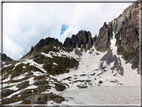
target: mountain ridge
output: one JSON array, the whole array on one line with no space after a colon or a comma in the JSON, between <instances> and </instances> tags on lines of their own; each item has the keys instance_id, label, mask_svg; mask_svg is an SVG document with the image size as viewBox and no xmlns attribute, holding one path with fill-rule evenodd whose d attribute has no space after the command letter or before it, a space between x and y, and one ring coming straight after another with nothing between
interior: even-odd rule
<instances>
[{"instance_id":1,"label":"mountain ridge","mask_svg":"<svg viewBox=\"0 0 142 107\"><path fill-rule=\"evenodd\" d=\"M130 63L132 63L133 69L138 68L139 68L139 58L134 58L134 56L132 54L136 54L136 56L139 56L139 40L138 35L139 37L139 30L138 32L139 26L139 15L138 17L139 13L140 3L138 2L134 2L129 6L116 18L107 24L104 22L103 26L100 28L98 36L95 36L94 39L93 39L90 31L80 30L76 35L74 34L70 37L72 38L67 37L63 43L59 42L58 39L47 37L46 39L42 39L32 48L31 46L31 50L25 56L29 55L30 54L34 51L38 50L39 48L43 47L49 43L47 42L54 42L59 43L59 46L63 45L62 46L62 47L69 48L68 51L72 51L71 47L72 48L76 48L76 46L80 48L81 46L82 45L83 45L82 48L86 49L86 45L88 45L88 49L94 45L95 45L95 48L99 51L105 52L109 47L110 45L110 39L111 39L113 34L111 33L113 32L117 33L116 36L116 40L117 38L116 44L118 48L125 48L122 50L126 52L122 53L118 53L120 54L124 57L126 56L123 54L131 54L131 57L128 61ZM127 51L131 50L131 49L136 51L133 53ZM130 60L138 60L134 62ZM126 31L129 33L129 34L126 33ZM124 58L125 60L128 58ZM125 34L126 34L128 35L124 35ZM121 41L120 39L121 37ZM22 59L21 57L20 59ZM119 49L118 50L119 52Z\"/></svg>"},{"instance_id":2,"label":"mountain ridge","mask_svg":"<svg viewBox=\"0 0 142 107\"><path fill-rule=\"evenodd\" d=\"M62 104L60 105L70 102L70 98L62 96L62 92L78 89L82 89L92 87L103 86L107 87L108 86L116 87L121 86L140 86L139 53L139 35L137 23L138 18L139 3L134 3L125 9L121 15L117 18L108 23L104 22L103 26L100 28L98 36L92 37L91 33L90 31L80 30L77 34L73 34L70 39L69 37L65 39L64 43L62 43L57 39L49 37L42 39L34 46L32 46L28 53L19 60L9 64L3 64L2 73L2 81L3 86L2 93L2 104L32 104L30 105L38 104Z\"/></svg>"}]
</instances>

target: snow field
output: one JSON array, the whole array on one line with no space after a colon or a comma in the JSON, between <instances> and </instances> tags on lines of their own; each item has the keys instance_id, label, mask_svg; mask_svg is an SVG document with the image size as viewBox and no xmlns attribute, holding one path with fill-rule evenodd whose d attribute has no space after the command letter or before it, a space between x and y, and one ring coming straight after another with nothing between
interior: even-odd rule
<instances>
[{"instance_id":1,"label":"snow field","mask_svg":"<svg viewBox=\"0 0 142 107\"><path fill-rule=\"evenodd\" d=\"M115 87L107 86L93 86L95 87L91 87L86 89L81 89L77 90L67 91L63 93L62 94L62 95L70 100L74 99L79 102L81 103L79 105L85 104L88 105L97 105L97 104L101 105L106 104L104 105L109 104L117 104L117 107L120 103L120 105L125 104L131 104L136 105L140 104L140 88L138 87L131 86L133 87L127 86L119 86ZM69 98L71 97L72 99Z\"/></svg>"}]
</instances>

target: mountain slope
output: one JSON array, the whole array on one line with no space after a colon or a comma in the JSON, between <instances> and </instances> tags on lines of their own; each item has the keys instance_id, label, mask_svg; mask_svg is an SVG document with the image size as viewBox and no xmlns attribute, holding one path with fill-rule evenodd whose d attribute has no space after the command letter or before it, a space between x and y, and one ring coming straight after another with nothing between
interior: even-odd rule
<instances>
[{"instance_id":1,"label":"mountain slope","mask_svg":"<svg viewBox=\"0 0 142 107\"><path fill-rule=\"evenodd\" d=\"M50 104L65 105L73 102L66 97L61 95L63 92L77 89L93 87L98 86L140 86L140 75L138 74L139 60L139 38L137 22L138 18L139 3L134 3L126 9L120 16L112 21L108 24L104 23L103 28L100 28L99 35L92 38L91 32L83 30L79 31L76 35L73 34L71 38L67 38L63 44L56 39L48 37L45 39L41 39L34 47L32 46L30 51L24 56L19 60L9 64L3 66L1 75L2 79L1 83L3 84L2 95L2 103L5 104Z\"/></svg>"},{"instance_id":2,"label":"mountain slope","mask_svg":"<svg viewBox=\"0 0 142 107\"><path fill-rule=\"evenodd\" d=\"M110 44L110 40L111 40L113 33L112 35L113 31L116 35L115 34L117 50L117 54L122 55L123 59L130 63L132 63L132 68L134 69L138 68L139 71L139 68L139 34L139 12L141 3L139 2L134 2L134 3L129 6L129 7L125 9L121 15L120 14L118 18L116 18L107 24L105 22L102 28L100 28L99 34L96 40L95 41L95 46L98 51L105 51L109 48Z\"/></svg>"}]
</instances>

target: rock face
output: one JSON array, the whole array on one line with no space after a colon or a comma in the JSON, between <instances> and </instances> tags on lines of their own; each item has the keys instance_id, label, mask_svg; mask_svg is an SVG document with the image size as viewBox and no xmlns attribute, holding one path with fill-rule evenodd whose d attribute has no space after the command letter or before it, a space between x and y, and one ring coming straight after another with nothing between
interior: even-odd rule
<instances>
[{"instance_id":1,"label":"rock face","mask_svg":"<svg viewBox=\"0 0 142 107\"><path fill-rule=\"evenodd\" d=\"M72 40L68 37L67 37L64 42L64 46L67 47L71 47L72 46L71 41Z\"/></svg>"},{"instance_id":2,"label":"rock face","mask_svg":"<svg viewBox=\"0 0 142 107\"><path fill-rule=\"evenodd\" d=\"M80 49L81 45L83 45L85 48L88 43L89 48L90 47L93 45L91 32L87 31L89 32L82 30L80 31L75 35L71 35L73 36L70 38L66 38L64 44L63 43L64 47L71 47L76 48L77 45Z\"/></svg>"},{"instance_id":3,"label":"rock face","mask_svg":"<svg viewBox=\"0 0 142 107\"><path fill-rule=\"evenodd\" d=\"M116 51L119 51L120 47L124 50L121 53L122 57L127 61L125 62L129 62L132 63L132 67L133 69L138 68L139 68L139 15L140 3L134 3L125 10L124 11L122 15L122 17L125 12L126 16L126 17L123 18L122 26L120 30L116 30L116 32L119 32L116 35L117 44L118 50Z\"/></svg>"},{"instance_id":4,"label":"rock face","mask_svg":"<svg viewBox=\"0 0 142 107\"><path fill-rule=\"evenodd\" d=\"M1 59L0 60L2 60L2 62L9 63L11 63L15 61L9 57L4 53L2 55L0 52Z\"/></svg>"},{"instance_id":5,"label":"rock face","mask_svg":"<svg viewBox=\"0 0 142 107\"><path fill-rule=\"evenodd\" d=\"M59 46L63 44L62 43L58 41L58 39L47 37L49 38L44 39L46 40L42 39L34 46L34 47L33 51L37 51L41 48L49 44L55 44L53 45L59 44Z\"/></svg>"},{"instance_id":6,"label":"rock face","mask_svg":"<svg viewBox=\"0 0 142 107\"><path fill-rule=\"evenodd\" d=\"M92 39L92 40L94 43L97 39L97 35L95 35Z\"/></svg>"},{"instance_id":7,"label":"rock face","mask_svg":"<svg viewBox=\"0 0 142 107\"><path fill-rule=\"evenodd\" d=\"M138 38L138 34L137 34L135 26L128 21L128 18L125 18L124 22L124 26L123 24L121 31L120 29L119 35L121 39L120 43L122 44L119 44L123 47L124 47L125 50L128 50L132 48L137 46L139 42Z\"/></svg>"},{"instance_id":8,"label":"rock face","mask_svg":"<svg viewBox=\"0 0 142 107\"><path fill-rule=\"evenodd\" d=\"M140 2L135 2L132 4L124 10L122 14L120 14L118 18L116 18L110 22L108 23L109 29L113 29L111 30L115 32L113 33L116 33L120 31L124 25L127 17L128 21L128 24L132 24L134 27L137 33L138 33L139 27L139 14L140 6Z\"/></svg>"},{"instance_id":9,"label":"rock face","mask_svg":"<svg viewBox=\"0 0 142 107\"><path fill-rule=\"evenodd\" d=\"M118 18L116 18L110 22L109 21L108 26L105 22L103 26L99 31L99 34L96 40L96 37L95 40L95 46L98 51L105 51L109 48L110 42L111 37L112 39L112 35L113 31L115 33L116 43L118 49L117 50L118 54L121 54L124 59L128 62L132 63L132 68L138 68L139 66L139 47L139 18L140 2L134 2L134 3L129 6L129 7L124 10L122 14L120 14ZM93 40L94 42L94 39Z\"/></svg>"},{"instance_id":10,"label":"rock face","mask_svg":"<svg viewBox=\"0 0 142 107\"><path fill-rule=\"evenodd\" d=\"M29 50L29 53L30 55L33 51L33 47L32 45L30 52Z\"/></svg>"},{"instance_id":11,"label":"rock face","mask_svg":"<svg viewBox=\"0 0 142 107\"><path fill-rule=\"evenodd\" d=\"M34 47L32 46L29 52L19 60L22 60L29 57L34 55L41 51L46 52L46 53L53 49L54 49L54 51L56 50L52 47L57 46L62 46L62 43L58 41L58 39L48 37L45 39L41 39Z\"/></svg>"},{"instance_id":12,"label":"rock face","mask_svg":"<svg viewBox=\"0 0 142 107\"><path fill-rule=\"evenodd\" d=\"M115 36L116 38L116 44L118 48L117 50L118 54L121 54L124 59L125 59L127 63L128 62L132 63L132 68L139 68L139 17L140 3L138 2L136 2L134 3L124 10L122 14L120 16L109 23L109 27L111 25L113 26L111 26L113 30L116 34Z\"/></svg>"},{"instance_id":13,"label":"rock face","mask_svg":"<svg viewBox=\"0 0 142 107\"><path fill-rule=\"evenodd\" d=\"M95 42L95 46L98 51L106 51L110 44L109 43L110 38L108 26L107 27L106 21L101 29L100 27L99 34L96 41Z\"/></svg>"}]
</instances>

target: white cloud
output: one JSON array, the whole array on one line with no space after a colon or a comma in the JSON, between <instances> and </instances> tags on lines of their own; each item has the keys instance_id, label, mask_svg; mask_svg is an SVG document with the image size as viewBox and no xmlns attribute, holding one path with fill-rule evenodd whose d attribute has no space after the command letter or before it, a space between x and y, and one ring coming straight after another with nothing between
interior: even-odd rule
<instances>
[{"instance_id":1,"label":"white cloud","mask_svg":"<svg viewBox=\"0 0 142 107\"><path fill-rule=\"evenodd\" d=\"M12 57L14 59L20 59L18 58L22 57L23 51L22 47L18 46L18 44L13 42L9 37L4 35L3 38L3 52L7 54L7 55Z\"/></svg>"},{"instance_id":2,"label":"white cloud","mask_svg":"<svg viewBox=\"0 0 142 107\"><path fill-rule=\"evenodd\" d=\"M73 34L77 34L79 30L79 27L78 26L74 27L73 26L69 26L64 32L63 34L58 37L58 40L62 42L62 44L67 37L71 37Z\"/></svg>"},{"instance_id":3,"label":"white cloud","mask_svg":"<svg viewBox=\"0 0 142 107\"><path fill-rule=\"evenodd\" d=\"M109 3L58 3L4 3L3 8L3 33L9 38L10 38L13 44L18 44L17 47L22 47L23 51L19 49L14 49L17 53L16 55L8 53L10 57L18 59L20 58L20 55L24 55L30 50L31 46L35 46L37 42L41 39L48 37L54 37L59 39L59 41L63 42L66 37L70 37L74 34L75 34L80 30L86 30L91 32L93 37L94 36L99 33L99 30L102 26L105 21L108 23L109 22L120 15L121 14L125 8L129 6L130 3L115 3L117 4ZM64 33L63 35L60 35L60 31L63 24L70 26ZM4 47L5 52L8 52L10 48L7 46L8 47ZM3 41L7 43L7 40Z\"/></svg>"}]
</instances>

